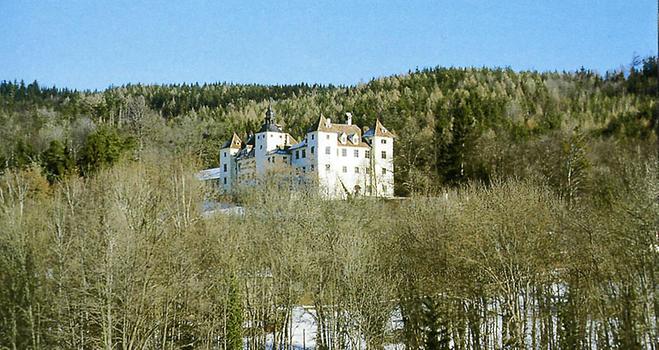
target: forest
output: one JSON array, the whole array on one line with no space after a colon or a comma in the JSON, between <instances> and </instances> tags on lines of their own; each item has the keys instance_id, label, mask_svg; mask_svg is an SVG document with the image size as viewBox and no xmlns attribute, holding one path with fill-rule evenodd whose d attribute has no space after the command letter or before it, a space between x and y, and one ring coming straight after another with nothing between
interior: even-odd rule
<instances>
[{"instance_id":1,"label":"forest","mask_svg":"<svg viewBox=\"0 0 659 350\"><path fill-rule=\"evenodd\" d=\"M573 72L514 71L508 68L429 68L381 78L353 86L294 85L276 86L231 84L127 85L99 91L79 91L8 80L0 83L0 340L1 349L291 349L292 309L303 304L315 310L316 349L385 349L397 344L409 349L658 349L659 173L657 155L659 121L657 58L635 58L627 70L600 74L584 69ZM220 197L213 186L195 179L198 170L217 166L219 146L235 131L242 136L257 129L270 102L280 124L296 138L321 114L332 118L351 111L357 125L371 125L377 117L397 135L394 162L397 200L354 198L344 201L323 201L310 189L282 187L279 181L241 190L231 198L245 208L244 215L204 215L203 202ZM402 327L390 327L391 314L401 314Z\"/></svg>"}]
</instances>

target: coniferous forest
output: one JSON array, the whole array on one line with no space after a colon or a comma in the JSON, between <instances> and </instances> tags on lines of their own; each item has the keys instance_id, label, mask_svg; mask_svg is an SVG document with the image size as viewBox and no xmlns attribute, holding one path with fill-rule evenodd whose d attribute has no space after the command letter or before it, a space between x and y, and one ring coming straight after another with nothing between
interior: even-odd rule
<instances>
[{"instance_id":1,"label":"coniferous forest","mask_svg":"<svg viewBox=\"0 0 659 350\"><path fill-rule=\"evenodd\" d=\"M533 349L658 349L659 175L657 156L659 114L656 58L635 59L628 70L603 75L584 69L574 72L521 72L500 68L437 68L412 71L353 86L288 85L280 86L225 84L129 85L98 91L78 91L14 81L0 83L0 348L15 349L289 349L292 345L292 309L302 305L315 311L315 349ZM352 198L346 201L323 201L306 188L286 189L274 182L242 190L231 198L245 208L244 215L204 215L204 202L219 198L213 186L195 179L197 170L217 166L219 147L236 130L242 138L258 128L270 102L280 125L297 138L322 114L336 119L351 111L357 125L372 125L377 117L395 134L395 200ZM391 318L402 320L392 327Z\"/></svg>"}]
</instances>

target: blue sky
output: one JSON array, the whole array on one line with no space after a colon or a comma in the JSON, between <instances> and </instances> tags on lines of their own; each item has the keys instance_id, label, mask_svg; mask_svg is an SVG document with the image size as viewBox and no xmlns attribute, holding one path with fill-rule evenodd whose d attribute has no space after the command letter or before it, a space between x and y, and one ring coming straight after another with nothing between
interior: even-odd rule
<instances>
[{"instance_id":1,"label":"blue sky","mask_svg":"<svg viewBox=\"0 0 659 350\"><path fill-rule=\"evenodd\" d=\"M602 72L630 64L634 54L644 56L657 54L657 0L581 0L399 1L213 1L34 1L0 0L0 80L37 80L42 84L81 89L99 89L129 83L227 82L278 84L304 82L313 83L354 84L367 81L374 77L406 72L417 67L452 66L509 66L516 70L576 70L582 66Z\"/></svg>"}]
</instances>

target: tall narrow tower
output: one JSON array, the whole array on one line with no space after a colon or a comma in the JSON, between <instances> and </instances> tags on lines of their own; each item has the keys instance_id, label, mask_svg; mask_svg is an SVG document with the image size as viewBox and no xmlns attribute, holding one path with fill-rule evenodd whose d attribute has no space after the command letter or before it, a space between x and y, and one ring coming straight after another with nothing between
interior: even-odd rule
<instances>
[{"instance_id":1,"label":"tall narrow tower","mask_svg":"<svg viewBox=\"0 0 659 350\"><path fill-rule=\"evenodd\" d=\"M370 190L372 195L383 197L393 197L394 191L394 173L393 150L393 144L395 135L386 129L382 124L379 119L376 119L375 126L363 135L371 143L371 173Z\"/></svg>"},{"instance_id":2,"label":"tall narrow tower","mask_svg":"<svg viewBox=\"0 0 659 350\"><path fill-rule=\"evenodd\" d=\"M275 115L270 104L265 114L264 122L255 137L256 176L261 176L265 175L267 168L267 154L278 147L282 147L286 145L287 139L287 135L282 130L280 126L275 123Z\"/></svg>"}]
</instances>

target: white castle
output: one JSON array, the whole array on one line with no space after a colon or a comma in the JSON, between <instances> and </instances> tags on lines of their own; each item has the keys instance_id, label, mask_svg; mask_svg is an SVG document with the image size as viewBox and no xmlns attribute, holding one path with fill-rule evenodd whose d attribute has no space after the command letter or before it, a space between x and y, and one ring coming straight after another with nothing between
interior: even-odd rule
<instances>
[{"instance_id":1,"label":"white castle","mask_svg":"<svg viewBox=\"0 0 659 350\"><path fill-rule=\"evenodd\" d=\"M374 126L364 132L356 125L352 124L352 115L347 112L345 124L334 123L321 115L318 121L310 128L302 141L298 142L274 122L274 113L270 106L265 115L264 123L256 134L250 134L244 143L236 133L220 149L220 166L216 171L220 186L226 192L230 192L238 186L255 184L267 177L281 175L295 179L298 183L311 184L318 187L321 195L330 198L345 198L349 196L366 196L393 197L394 185L393 143L395 136L377 120Z\"/></svg>"}]
</instances>

